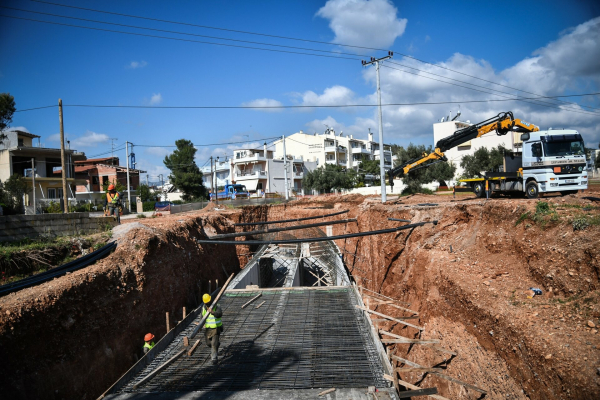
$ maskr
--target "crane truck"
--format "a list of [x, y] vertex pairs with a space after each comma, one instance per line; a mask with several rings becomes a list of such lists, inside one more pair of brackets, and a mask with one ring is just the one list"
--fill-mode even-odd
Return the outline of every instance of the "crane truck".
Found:
[[515, 118], [511, 111], [501, 113], [489, 119], [456, 131], [451, 135], [438, 141], [434, 151], [403, 163], [388, 171], [389, 182], [393, 188], [393, 177], [405, 175], [420, 168], [425, 168], [435, 163], [448, 161], [443, 152], [494, 131], [500, 136], [512, 131], [521, 133], [522, 152], [511, 152], [505, 151], [502, 172], [485, 172], [476, 178], [459, 180], [467, 186], [455, 187], [455, 191], [473, 191], [477, 197], [484, 197], [489, 189], [489, 194], [498, 193], [523, 193], [529, 198], [536, 198], [542, 193], [559, 192], [564, 195], [574, 193], [582, 189], [587, 189], [588, 183], [584, 143], [580, 134], [574, 130], [554, 130], [540, 131], [538, 126]]

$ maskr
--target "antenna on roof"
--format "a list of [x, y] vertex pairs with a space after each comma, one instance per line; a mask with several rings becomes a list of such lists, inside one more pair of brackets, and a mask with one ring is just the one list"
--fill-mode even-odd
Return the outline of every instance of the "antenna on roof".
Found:
[[111, 165], [114, 165], [114, 151], [115, 147], [114, 142], [118, 140], [118, 138], [109, 138], [110, 141], [111, 139]]

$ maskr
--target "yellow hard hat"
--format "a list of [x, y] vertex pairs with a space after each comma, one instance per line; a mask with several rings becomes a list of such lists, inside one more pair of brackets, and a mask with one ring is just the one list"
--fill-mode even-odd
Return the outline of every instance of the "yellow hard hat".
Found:
[[211, 300], [211, 296], [208, 294], [204, 294], [202, 298], [204, 303], [209, 303]]

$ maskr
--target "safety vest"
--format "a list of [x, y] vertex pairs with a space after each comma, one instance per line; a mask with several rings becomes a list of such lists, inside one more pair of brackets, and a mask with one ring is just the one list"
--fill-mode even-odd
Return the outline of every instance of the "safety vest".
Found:
[[113, 197], [109, 192], [107, 192], [107, 198], [108, 202], [113, 204], [117, 204], [119, 200], [119, 194], [120, 193], [116, 192]]
[[[209, 314], [209, 315], [205, 322], [205, 328], [214, 328], [221, 327], [222, 323], [221, 318], [216, 318], [212, 315], [214, 314]], [[202, 315], [203, 317], [206, 315], [207, 311], [206, 307], [203, 307], [202, 311]]]
[[143, 347], [145, 348], [149, 348], [147, 349], [150, 350], [155, 346], [155, 344], [153, 341], [151, 344], [148, 342], [146, 342]]

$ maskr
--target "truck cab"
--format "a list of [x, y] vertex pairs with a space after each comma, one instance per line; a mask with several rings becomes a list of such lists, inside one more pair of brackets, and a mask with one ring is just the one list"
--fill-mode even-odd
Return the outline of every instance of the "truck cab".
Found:
[[528, 132], [521, 135], [522, 144], [522, 176], [524, 189], [528, 197], [533, 198], [537, 197], [538, 193], [557, 192], [564, 194], [575, 193], [579, 190], [587, 189], [588, 183], [584, 143], [580, 134], [574, 130], [549, 130], [545, 131]]
[[218, 192], [218, 200], [225, 199], [249, 198], [249, 193], [245, 185], [237, 184], [226, 184], [223, 191]]

